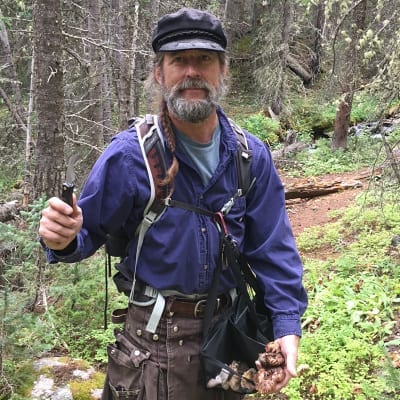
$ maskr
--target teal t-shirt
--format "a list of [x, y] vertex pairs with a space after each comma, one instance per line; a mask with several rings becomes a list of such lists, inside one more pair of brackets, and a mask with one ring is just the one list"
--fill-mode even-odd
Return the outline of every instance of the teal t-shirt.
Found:
[[203, 184], [207, 185], [215, 170], [219, 162], [219, 148], [221, 132], [220, 124], [218, 124], [213, 134], [210, 142], [205, 144], [194, 141], [182, 133], [175, 129], [176, 137], [194, 164], [196, 169], [201, 176]]

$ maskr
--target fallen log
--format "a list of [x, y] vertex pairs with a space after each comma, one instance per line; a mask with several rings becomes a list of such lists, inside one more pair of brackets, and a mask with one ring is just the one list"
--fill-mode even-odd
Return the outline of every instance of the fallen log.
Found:
[[285, 199], [288, 200], [298, 198], [310, 198], [325, 195], [342, 191], [348, 189], [352, 189], [362, 187], [362, 182], [358, 180], [342, 181], [339, 180], [335, 181], [328, 182], [320, 181], [304, 181], [289, 185], [285, 187]]
[[18, 212], [18, 208], [19, 202], [15, 200], [0, 205], [0, 222], [6, 222], [15, 218], [15, 216]]
[[310, 83], [313, 78], [313, 74], [309, 71], [303, 66], [300, 63], [296, 58], [289, 54], [286, 59], [288, 68], [298, 76], [302, 79], [303, 83], [306, 84]]

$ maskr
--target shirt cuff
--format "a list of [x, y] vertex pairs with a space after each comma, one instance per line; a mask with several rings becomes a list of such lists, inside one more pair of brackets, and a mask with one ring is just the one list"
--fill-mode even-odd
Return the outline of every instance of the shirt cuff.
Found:
[[295, 335], [301, 337], [302, 332], [301, 327], [300, 317], [296, 315], [278, 315], [272, 319], [273, 325], [274, 339], [277, 339], [281, 337], [291, 335]]
[[39, 238], [40, 243], [46, 254], [47, 259], [50, 264], [61, 262], [65, 262], [66, 263], [78, 261], [79, 257], [79, 251], [78, 240], [76, 237], [64, 250], [53, 250], [47, 247], [43, 242], [42, 238]]

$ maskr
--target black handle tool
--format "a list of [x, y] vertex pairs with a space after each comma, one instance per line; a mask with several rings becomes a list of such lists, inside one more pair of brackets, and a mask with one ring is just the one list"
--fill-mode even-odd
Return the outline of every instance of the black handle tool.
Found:
[[62, 186], [62, 188], [61, 199], [70, 206], [72, 207], [73, 205], [73, 197], [74, 185], [69, 183], [64, 183]]

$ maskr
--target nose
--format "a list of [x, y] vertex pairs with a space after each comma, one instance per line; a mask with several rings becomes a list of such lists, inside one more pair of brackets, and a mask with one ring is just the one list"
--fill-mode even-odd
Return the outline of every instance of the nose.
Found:
[[189, 60], [186, 66], [186, 76], [189, 77], [199, 77], [200, 75], [200, 73], [198, 65], [194, 60]]

